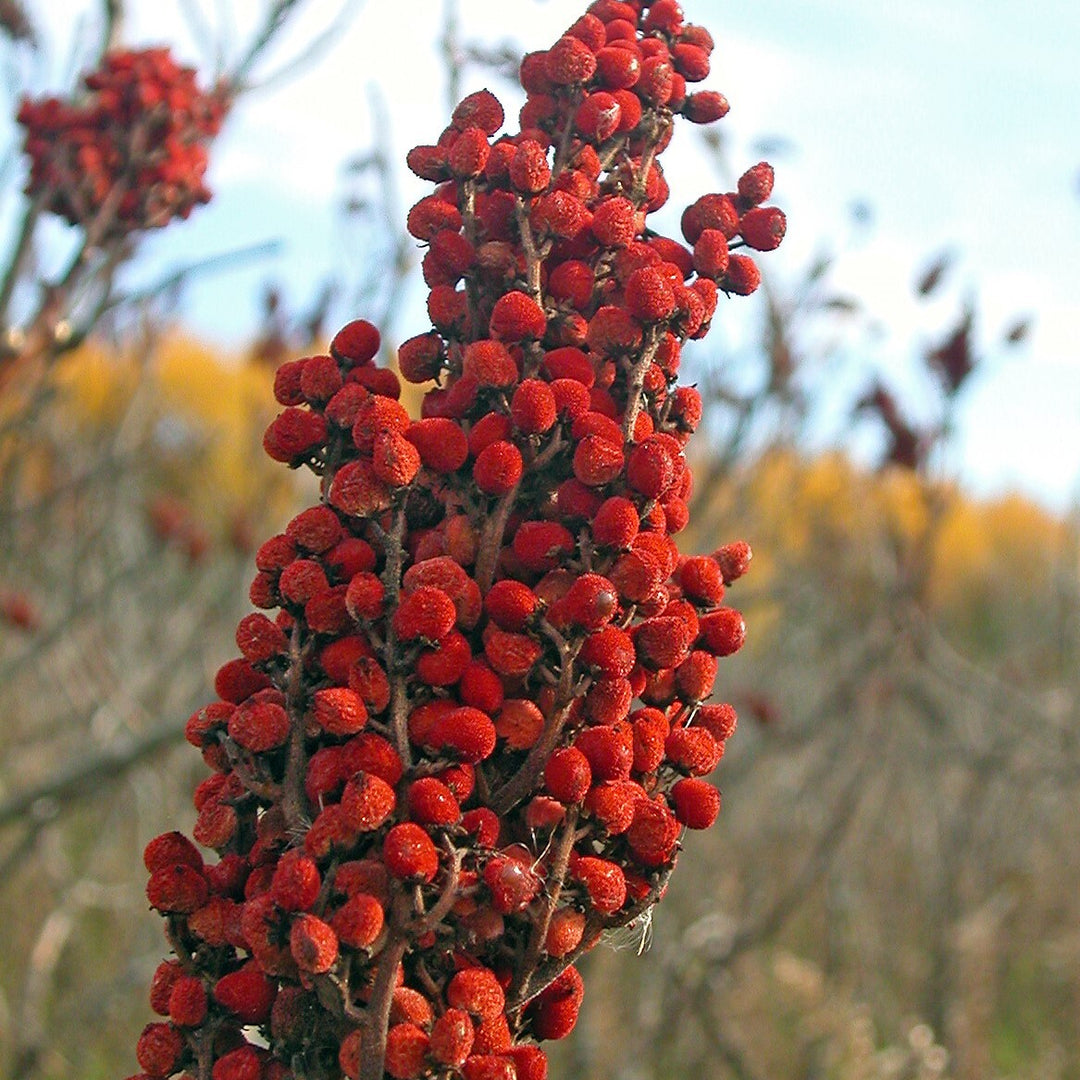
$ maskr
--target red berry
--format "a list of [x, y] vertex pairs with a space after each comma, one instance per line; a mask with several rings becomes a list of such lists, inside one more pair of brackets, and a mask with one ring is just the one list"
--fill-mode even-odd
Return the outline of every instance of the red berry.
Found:
[[385, 1065], [387, 1073], [396, 1080], [413, 1080], [422, 1076], [426, 1069], [426, 1060], [430, 1039], [422, 1029], [411, 1023], [397, 1023], [389, 1028], [386, 1038]]
[[621, 443], [616, 443], [597, 435], [589, 435], [582, 439], [575, 450], [573, 458], [574, 476], [586, 487], [601, 487], [613, 481], [623, 471], [624, 457]]
[[300, 850], [293, 848], [283, 854], [274, 870], [270, 891], [277, 905], [282, 909], [288, 911], [304, 911], [310, 909], [319, 895], [321, 879], [317, 865]]
[[690, 244], [695, 244], [705, 229], [714, 229], [720, 232], [729, 240], [738, 233], [739, 221], [738, 211], [729, 196], [722, 194], [708, 194], [701, 197], [685, 210], [682, 216], [681, 225], [684, 236]]
[[524, 629], [528, 620], [537, 609], [539, 601], [534, 591], [524, 584], [512, 579], [503, 579], [492, 586], [484, 600], [484, 607], [489, 617], [504, 631], [519, 632]]
[[490, 332], [494, 338], [505, 341], [518, 341], [531, 338], [537, 339], [543, 336], [546, 325], [546, 317], [543, 310], [535, 300], [526, 293], [518, 291], [508, 291], [497, 299], [492, 311], [489, 327]]
[[429, 1029], [434, 1019], [434, 1013], [430, 1002], [421, 992], [400, 984], [393, 990], [390, 1014], [391, 1023], [412, 1023], [424, 1030]]
[[568, 805], [581, 802], [587, 794], [592, 782], [592, 772], [589, 760], [578, 747], [566, 747], [553, 751], [546, 764], [544, 772], [545, 789], [555, 798]]
[[494, 1019], [502, 1013], [505, 1003], [505, 996], [503, 988], [495, 974], [490, 969], [480, 966], [463, 968], [452, 977], [446, 987], [446, 1000], [451, 1007], [459, 1009], [482, 1021]]
[[712, 825], [719, 813], [721, 805], [720, 792], [705, 780], [694, 777], [688, 777], [680, 780], [672, 787], [671, 796], [677, 820], [690, 829], [706, 829]]
[[776, 207], [767, 207], [755, 206], [744, 214], [740, 220], [739, 230], [745, 241], [750, 247], [760, 251], [771, 251], [778, 247], [783, 240], [786, 230], [786, 218], [782, 210]]
[[627, 197], [615, 196], [605, 200], [595, 208], [591, 225], [591, 230], [598, 241], [606, 247], [626, 247], [634, 238], [637, 231], [636, 211], [632, 202]]
[[513, 1058], [503, 1054], [472, 1054], [467, 1058], [462, 1067], [461, 1073], [464, 1080], [517, 1080], [517, 1073]]
[[682, 699], [687, 702], [697, 702], [709, 697], [712, 692], [717, 672], [717, 660], [711, 653], [701, 650], [694, 650], [676, 669], [676, 685]]
[[764, 202], [771, 194], [774, 181], [774, 169], [768, 162], [760, 162], [743, 173], [738, 182], [738, 193], [749, 205], [756, 206]]
[[612, 914], [620, 909], [626, 901], [626, 878], [620, 866], [609, 860], [591, 856], [583, 856], [571, 862], [571, 876], [582, 883], [593, 907], [602, 914]]
[[[442, 367], [442, 341], [438, 334], [427, 332], [413, 337], [403, 342], [398, 351], [398, 366], [403, 377], [410, 383], [422, 383], [437, 377]], [[441, 205], [446, 205], [440, 200], [435, 200]]]
[[350, 366], [367, 364], [376, 356], [380, 343], [380, 335], [378, 329], [372, 324], [361, 318], [349, 323], [337, 332], [330, 344], [330, 351], [333, 356]]
[[390, 431], [377, 435], [372, 448], [372, 471], [377, 478], [392, 487], [404, 487], [412, 481], [421, 466], [421, 457], [415, 445], [399, 432]]
[[173, 986], [169, 1001], [169, 1016], [173, 1024], [182, 1027], [196, 1027], [202, 1023], [207, 1014], [207, 995], [201, 979], [195, 976], [183, 975], [177, 979]]
[[358, 1080], [360, 1074], [362, 1033], [361, 1029], [355, 1028], [343, 1037], [340, 1044], [338, 1056], [338, 1061], [344, 1075], [351, 1080]]
[[499, 440], [488, 445], [477, 457], [473, 466], [473, 478], [478, 488], [486, 494], [496, 496], [504, 495], [514, 489], [521, 478], [523, 470], [523, 461], [521, 453], [515, 445], [507, 441]]
[[648, 31], [661, 31], [670, 36], [677, 36], [682, 29], [684, 17], [681, 5], [675, 0], [657, 0], [649, 6], [648, 14], [643, 24], [643, 30]]
[[685, 42], [679, 42], [672, 47], [672, 59], [677, 72], [688, 82], [699, 82], [707, 78], [710, 70], [710, 61], [708, 52], [696, 44]]
[[214, 987], [213, 996], [217, 1003], [234, 1015], [244, 1024], [262, 1024], [268, 1019], [277, 993], [277, 984], [268, 977], [256, 960], [250, 960], [237, 970], [220, 977]]
[[644, 101], [653, 106], [664, 106], [671, 98], [674, 87], [675, 72], [670, 60], [663, 56], [648, 56], [642, 63], [640, 77], [634, 88], [638, 96]]
[[353, 735], [360, 731], [367, 723], [367, 711], [363, 701], [357, 693], [350, 689], [342, 687], [336, 687], [316, 691], [313, 702], [312, 717], [317, 725], [328, 733], [334, 735]]
[[728, 269], [731, 257], [729, 251], [727, 237], [719, 229], [705, 228], [700, 234], [694, 245], [694, 266], [698, 273], [708, 278], [715, 279], [722, 278]]
[[373, 773], [359, 771], [345, 784], [340, 803], [342, 816], [349, 827], [360, 832], [372, 831], [378, 828], [388, 819], [396, 804], [396, 797], [393, 787], [383, 778]]
[[457, 137], [450, 146], [447, 155], [447, 163], [453, 176], [459, 179], [478, 177], [483, 171], [490, 153], [490, 148], [486, 133], [478, 127], [466, 127]]
[[633, 271], [625, 285], [625, 301], [630, 312], [637, 318], [644, 322], [658, 322], [669, 318], [675, 309], [675, 294], [665, 276], [654, 267], [646, 266]]
[[489, 626], [484, 633], [484, 647], [485, 657], [491, 668], [499, 674], [510, 677], [527, 676], [542, 654], [542, 647], [528, 635], [508, 632]]
[[409, 814], [413, 821], [425, 826], [437, 825], [442, 826], [453, 824], [461, 818], [461, 812], [457, 800], [446, 784], [433, 777], [425, 777], [416, 780], [410, 785], [407, 794], [407, 801]]
[[633, 772], [639, 774], [654, 772], [664, 759], [666, 741], [670, 728], [667, 717], [657, 709], [645, 707], [632, 715], [633, 737]]
[[491, 903], [494, 909], [504, 915], [522, 911], [538, 893], [542, 881], [528, 864], [517, 859], [497, 854], [488, 861], [484, 868], [483, 879], [490, 893]]
[[729, 703], [701, 705], [695, 713], [693, 723], [702, 727], [709, 731], [718, 742], [723, 742], [734, 733], [737, 723], [737, 715], [735, 709]]
[[583, 139], [601, 144], [619, 129], [622, 111], [618, 99], [610, 93], [600, 91], [586, 96], [579, 106], [575, 115], [575, 126], [578, 133]]
[[743, 646], [746, 636], [745, 622], [740, 612], [730, 607], [723, 607], [703, 616], [700, 623], [700, 630], [704, 646], [715, 656], [721, 657], [731, 655]]
[[661, 866], [671, 860], [678, 837], [679, 827], [674, 815], [668, 806], [661, 800], [640, 799], [635, 805], [632, 824], [626, 834], [630, 848], [638, 862], [650, 867]]
[[638, 81], [641, 71], [641, 61], [634, 51], [615, 47], [607, 46], [597, 50], [596, 57], [599, 78], [606, 87], [612, 90], [630, 88]]
[[526, 569], [538, 572], [554, 569], [564, 557], [572, 553], [576, 545], [573, 535], [563, 526], [553, 522], [530, 521], [522, 524], [517, 530], [513, 538], [512, 545], [514, 553]]
[[717, 742], [705, 727], [694, 726], [687, 728], [676, 728], [671, 731], [665, 742], [665, 753], [667, 758], [674, 767], [691, 776], [701, 776], [713, 771], [723, 754], [723, 744]]
[[724, 578], [720, 565], [714, 557], [694, 556], [686, 560], [679, 572], [679, 582], [685, 595], [690, 599], [703, 604], [714, 605], [719, 603], [724, 594]]
[[547, 52], [545, 60], [545, 71], [549, 80], [556, 85], [580, 84], [589, 81], [596, 69], [597, 61], [594, 53], [587, 45], [576, 37], [564, 36]]
[[496, 734], [512, 749], [519, 750], [528, 749], [537, 742], [545, 725], [544, 715], [534, 702], [522, 699], [509, 699], [504, 702], [495, 721]]
[[146, 870], [152, 874], [157, 871], [178, 865], [186, 865], [201, 873], [203, 869], [204, 861], [202, 856], [191, 840], [178, 831], [173, 831], [158, 836], [151, 840], [144, 849], [143, 859]]
[[635, 628], [634, 640], [639, 660], [645, 665], [654, 669], [675, 667], [686, 658], [694, 635], [694, 629], [685, 618], [677, 616], [659, 616], [647, 620]]
[[383, 857], [390, 872], [396, 877], [408, 880], [432, 881], [438, 871], [439, 861], [438, 852], [430, 836], [420, 825], [410, 822], [394, 825], [386, 835], [383, 847]]
[[417, 449], [423, 465], [439, 473], [452, 473], [464, 464], [468, 456], [468, 440], [461, 428], [450, 419], [432, 417], [413, 422], [404, 435]]
[[504, 693], [501, 678], [482, 660], [473, 660], [466, 668], [458, 684], [458, 691], [463, 704], [471, 706], [484, 713], [491, 714], [497, 711], [504, 698]]
[[417, 678], [423, 683], [429, 686], [451, 686], [457, 682], [472, 658], [471, 647], [467, 638], [455, 629], [435, 645], [425, 650], [417, 657], [415, 671]]
[[202, 906], [208, 897], [208, 887], [205, 878], [197, 869], [185, 864], [176, 864], [162, 867], [152, 872], [146, 888], [146, 895], [151, 906], [163, 913], [189, 913]]
[[304, 971], [316, 974], [327, 972], [335, 963], [338, 956], [338, 939], [331, 926], [313, 914], [301, 914], [293, 921], [290, 932], [290, 951], [299, 968]]
[[628, 724], [615, 724], [586, 728], [577, 735], [573, 747], [585, 756], [589, 764], [594, 781], [624, 780], [629, 778], [633, 762], [633, 730]]
[[527, 379], [520, 383], [514, 393], [511, 403], [510, 415], [517, 429], [526, 434], [541, 434], [549, 430], [555, 423], [557, 416], [555, 398], [548, 384], [538, 379]]
[[[548, 351], [544, 356], [543, 365], [544, 371], [553, 382], [557, 380], [574, 380], [586, 387], [591, 387], [596, 379], [592, 363], [588, 356], [579, 348], [567, 346]], [[593, 278], [589, 277], [589, 289], [591, 294]]]
[[735, 253], [730, 256], [729, 262], [726, 273], [718, 282], [720, 288], [727, 293], [737, 295], [750, 295], [760, 286], [761, 276], [759, 268], [751, 257]]
[[568, 907], [560, 907], [552, 915], [544, 945], [545, 950], [550, 956], [560, 957], [572, 952], [582, 940], [586, 922], [584, 913], [576, 908]]
[[585, 801], [585, 807], [603, 826], [610, 835], [617, 835], [625, 832], [630, 826], [633, 819], [636, 800], [646, 797], [640, 785], [631, 780], [602, 782], [591, 789]]
[[401, 599], [392, 619], [392, 625], [400, 640], [411, 641], [421, 638], [431, 641], [437, 641], [451, 632], [457, 620], [457, 611], [452, 599], [442, 589], [432, 586], [421, 586]]
[[136, 1056], [140, 1066], [147, 1075], [155, 1080], [170, 1076], [175, 1072], [184, 1052], [186, 1044], [183, 1036], [173, 1025], [162, 1023], [151, 1023], [144, 1028], [138, 1040], [136, 1048]]
[[546, 190], [550, 182], [551, 174], [546, 151], [539, 143], [531, 139], [526, 139], [519, 144], [509, 165], [509, 178], [514, 188], [523, 194], [534, 195]]
[[574, 581], [558, 606], [560, 619], [590, 631], [598, 630], [609, 622], [618, 609], [618, 592], [607, 578], [597, 574], [583, 574]]
[[478, 807], [463, 814], [461, 823], [467, 834], [475, 837], [475, 843], [482, 848], [494, 848], [498, 842], [501, 826], [499, 817], [487, 807]]
[[474, 1038], [474, 1026], [468, 1013], [462, 1009], [450, 1008], [435, 1020], [431, 1031], [429, 1049], [432, 1057], [441, 1064], [459, 1069], [471, 1051]]
[[593, 51], [599, 49], [605, 43], [605, 28], [602, 20], [592, 13], [587, 13], [582, 16], [566, 31], [567, 35], [579, 38]]
[[370, 464], [366, 460], [347, 462], [335, 474], [329, 493], [329, 503], [349, 516], [360, 518], [371, 517], [389, 508], [393, 502], [390, 488], [376, 476]]
[[721, 119], [726, 116], [730, 109], [729, 103], [722, 93], [714, 91], [698, 91], [688, 95], [682, 107], [683, 115], [691, 122], [697, 124], [709, 124]]
[[460, 130], [470, 127], [480, 128], [487, 136], [493, 136], [504, 123], [504, 111], [498, 100], [489, 90], [483, 89], [467, 96], [457, 105], [452, 114], [452, 125]]
[[548, 1065], [546, 1053], [538, 1046], [526, 1044], [511, 1047], [506, 1054], [512, 1058], [516, 1072], [516, 1080], [548, 1080]]
[[613, 626], [608, 626], [586, 636], [578, 655], [583, 664], [596, 668], [601, 678], [610, 679], [625, 678], [630, 674], [636, 661], [636, 652], [632, 638], [625, 631]]
[[150, 1006], [155, 1013], [162, 1016], [169, 1016], [169, 1005], [172, 989], [178, 979], [183, 976], [183, 969], [179, 961], [164, 961], [157, 966], [151, 981], [149, 996]]
[[464, 706], [449, 711], [436, 719], [428, 733], [428, 744], [437, 749], [455, 753], [461, 761], [473, 763], [483, 760], [491, 754], [495, 747], [497, 737], [494, 724], [488, 715], [473, 707]]

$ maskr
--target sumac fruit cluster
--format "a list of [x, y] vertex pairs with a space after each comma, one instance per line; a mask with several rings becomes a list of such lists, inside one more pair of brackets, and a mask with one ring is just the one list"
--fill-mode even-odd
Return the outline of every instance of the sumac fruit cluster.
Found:
[[487, 90], [465, 98], [436, 142], [410, 151], [409, 166], [436, 186], [408, 212], [408, 229], [423, 245], [431, 327], [400, 346], [400, 375], [427, 388], [418, 420], [401, 406], [399, 375], [377, 364], [379, 332], [362, 319], [343, 327], [324, 354], [285, 363], [275, 376], [280, 412], [264, 436], [271, 457], [321, 476], [321, 499], [258, 549], [249, 614], [236, 631], [240, 655], [217, 672], [217, 700], [191, 716], [186, 733], [213, 771], [197, 788], [194, 840], [219, 855], [212, 864], [180, 833], [158, 836], [146, 849], [149, 902], [165, 916], [175, 955], [155, 975], [151, 1003], [162, 1019], [146, 1027], [137, 1050], [143, 1076], [254, 1080], [311, 1077], [539, 1080], [548, 1074], [542, 1043], [570, 1033], [584, 993], [574, 962], [608, 930], [641, 919], [664, 892], [684, 830], [711, 826], [721, 798], [708, 780], [737, 721], [730, 705], [711, 703], [719, 660], [743, 645], [744, 621], [724, 595], [750, 563], [748, 545], [733, 542], [704, 557], [680, 555], [674, 537], [686, 524], [692, 481], [683, 448], [702, 418], [699, 392], [677, 383], [682, 344], [707, 332], [721, 293], [749, 293], [758, 279], [753, 260], [733, 247], [774, 248], [784, 233], [783, 213], [767, 205], [773, 170], [761, 163], [742, 176], [737, 191], [702, 196], [682, 215], [683, 242], [654, 232], [647, 219], [669, 196], [659, 159], [679, 115], [707, 123], [727, 112], [721, 94], [687, 89], [708, 74], [712, 38], [668, 0], [649, 5], [597, 0], [551, 49], [524, 57], [521, 133], [499, 136], [504, 110]]
[[105, 54], [98, 68], [83, 77], [84, 95], [75, 101], [54, 97], [22, 100], [16, 118], [25, 130], [25, 150], [31, 162], [26, 194], [42, 199], [43, 208], [96, 233], [98, 242], [135, 231], [165, 226], [176, 217], [186, 218], [195, 206], [211, 198], [203, 179], [208, 165], [208, 143], [218, 133], [227, 109], [226, 95], [200, 90], [194, 70], [178, 65], [167, 47], [138, 50], [118, 49]]

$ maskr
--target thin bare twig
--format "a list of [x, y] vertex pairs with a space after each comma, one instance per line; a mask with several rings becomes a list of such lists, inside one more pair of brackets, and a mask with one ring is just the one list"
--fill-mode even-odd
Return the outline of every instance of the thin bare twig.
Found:
[[365, 0], [344, 0], [341, 10], [329, 25], [325, 28], [298, 53], [277, 69], [256, 81], [248, 81], [242, 86], [245, 93], [263, 92], [299, 75], [303, 70], [312, 66], [339, 42], [345, 28], [363, 4]]

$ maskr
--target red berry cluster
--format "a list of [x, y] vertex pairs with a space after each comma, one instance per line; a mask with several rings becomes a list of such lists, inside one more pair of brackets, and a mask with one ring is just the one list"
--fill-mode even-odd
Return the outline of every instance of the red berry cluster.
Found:
[[227, 106], [225, 95], [207, 94], [198, 87], [194, 70], [178, 65], [167, 48], [116, 50], [105, 54], [99, 68], [83, 77], [86, 94], [78, 102], [52, 97], [22, 101], [16, 118], [26, 130], [25, 150], [31, 162], [27, 194], [44, 198], [44, 208], [74, 224], [89, 227], [96, 221], [100, 239], [165, 225], [178, 216], [185, 219], [196, 205], [207, 202], [211, 196], [203, 181], [208, 162], [207, 144], [219, 131]]
[[721, 95], [685, 89], [708, 73], [711, 38], [669, 0], [643, 5], [600, 0], [549, 51], [524, 58], [522, 133], [496, 139], [504, 111], [487, 90], [464, 99], [437, 144], [413, 149], [409, 164], [438, 187], [409, 211], [408, 229], [428, 246], [423, 265], [433, 329], [402, 344], [399, 368], [410, 383], [434, 382], [415, 421], [400, 404], [398, 376], [375, 365], [379, 333], [364, 320], [343, 327], [324, 354], [283, 364], [274, 381], [281, 412], [263, 440], [271, 458], [321, 475], [322, 499], [258, 549], [250, 599], [258, 609], [238, 625], [239, 656], [217, 673], [218, 700], [192, 716], [186, 734], [214, 771], [197, 789], [194, 840], [221, 855], [211, 866], [180, 833], [156, 838], [146, 850], [150, 903], [165, 915], [176, 958], [160, 966], [151, 997], [164, 1020], [146, 1027], [137, 1051], [146, 1078], [186, 1071], [217, 1080], [279, 1080], [286, 1077], [542, 1079], [548, 1070], [540, 1042], [565, 1036], [575, 1024], [584, 989], [574, 962], [608, 930], [642, 917], [664, 892], [683, 828], [706, 829], [718, 815], [721, 796], [708, 780], [736, 723], [729, 704], [709, 704], [719, 659], [743, 645], [743, 617], [724, 603], [725, 589], [748, 569], [749, 546], [731, 543], [708, 556], [680, 556], [672, 535], [684, 528], [692, 483], [683, 448], [701, 418], [701, 396], [676, 381], [682, 342], [706, 333], [720, 291], [749, 292], [757, 278], [751, 259], [728, 252], [737, 237], [761, 250], [777, 246], [784, 215], [761, 205], [771, 190], [771, 168], [755, 165], [733, 193], [699, 198], [682, 219], [691, 249], [648, 228], [646, 218], [668, 198], [659, 161], [677, 113], [705, 122], [727, 111]]

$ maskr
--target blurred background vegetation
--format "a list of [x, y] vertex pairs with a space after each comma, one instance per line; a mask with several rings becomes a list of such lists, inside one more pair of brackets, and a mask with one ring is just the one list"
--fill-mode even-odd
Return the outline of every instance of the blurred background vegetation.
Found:
[[[972, 375], [1007, 351], [1027, 349], [1025, 316], [994, 341], [981, 337], [973, 282], [958, 281], [949, 257], [932, 254], [912, 272], [912, 292], [947, 313], [928, 342], [911, 344], [924, 400], [902, 402], [882, 377], [851, 389], [842, 433], [878, 446], [877, 461], [808, 447], [835, 357], [854, 351], [873, 365], [875, 313], [831, 285], [837, 254], [767, 279], [753, 309], [753, 333], [735, 347], [719, 324], [689, 368], [710, 402], [708, 428], [696, 438], [696, 496], [682, 548], [691, 553], [744, 537], [755, 549], [753, 572], [733, 595], [751, 627], [748, 647], [723, 665], [721, 694], [739, 708], [739, 731], [716, 775], [725, 805], [718, 827], [689, 839], [669, 896], [649, 923], [587, 957], [585, 1006], [576, 1033], [554, 1051], [553, 1075], [611, 1080], [737, 1079], [1080, 1078], [1080, 677], [1080, 532], [1076, 515], [1053, 515], [1021, 496], [976, 501], [947, 474], [952, 414]], [[398, 302], [416, 262], [379, 145], [360, 148], [344, 185], [343, 212], [379, 254], [379, 268], [326, 283], [307, 312], [268, 285], [262, 330], [247, 348], [228, 355], [184, 331], [181, 279], [125, 296], [111, 278], [94, 282], [107, 300], [77, 342], [54, 331], [82, 308], [76, 294], [37, 310], [51, 345], [26, 363], [5, 310], [0, 405], [0, 1080], [63, 1080], [127, 1075], [136, 1035], [150, 1017], [145, 988], [165, 946], [144, 898], [140, 850], [154, 834], [193, 823], [190, 793], [205, 768], [181, 736], [186, 716], [209, 698], [214, 670], [233, 653], [234, 624], [246, 611], [254, 548], [314, 493], [261, 453], [261, 432], [275, 410], [270, 387], [277, 363], [324, 347], [331, 320], [382, 314], [389, 362], [398, 336], [412, 334]], [[497, 91], [514, 59], [505, 48], [460, 40], [452, 2], [440, 31], [452, 98], [465, 68], [486, 68]], [[33, 9], [1, 0], [0, 49], [33, 50]], [[51, 285], [40, 260], [10, 253], [8, 268], [30, 287]], [[726, 146], [714, 140], [701, 148], [708, 170], [726, 175]], [[266, 5], [270, 33], [288, 31], [288, 1]], [[22, 177], [17, 168], [2, 177], [13, 201]]]

